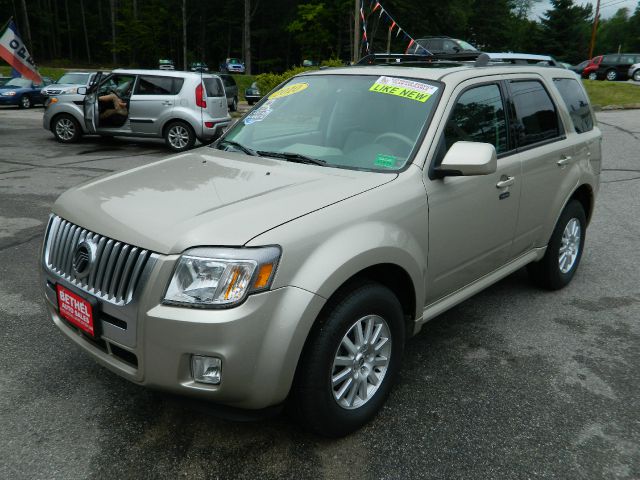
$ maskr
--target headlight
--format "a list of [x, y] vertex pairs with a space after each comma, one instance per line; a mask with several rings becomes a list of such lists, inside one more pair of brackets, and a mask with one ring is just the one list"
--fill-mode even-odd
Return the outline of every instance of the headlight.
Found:
[[3, 92], [2, 95], [5, 96], [15, 96], [17, 92], [13, 91], [6, 91], [8, 92]]
[[187, 251], [179, 259], [164, 297], [164, 303], [198, 307], [219, 308], [234, 306], [243, 301], [249, 294], [266, 290], [270, 287], [277, 267], [281, 252], [279, 247], [272, 246], [257, 248], [195, 248]]
[[63, 90], [62, 90], [61, 94], [76, 94], [78, 89], [77, 87], [72, 87], [74, 88], [70, 88]]

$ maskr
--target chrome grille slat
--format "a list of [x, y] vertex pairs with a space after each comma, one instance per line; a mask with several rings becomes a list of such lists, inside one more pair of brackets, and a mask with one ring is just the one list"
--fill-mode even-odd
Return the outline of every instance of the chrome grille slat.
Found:
[[[45, 248], [45, 262], [48, 269], [75, 286], [108, 302], [118, 305], [124, 305], [132, 301], [136, 288], [151, 255], [149, 251], [101, 235], [73, 224], [57, 216], [53, 216], [50, 222]], [[77, 278], [73, 268], [73, 259], [77, 246], [84, 241], [94, 245], [94, 260], [88, 275], [83, 278]]]

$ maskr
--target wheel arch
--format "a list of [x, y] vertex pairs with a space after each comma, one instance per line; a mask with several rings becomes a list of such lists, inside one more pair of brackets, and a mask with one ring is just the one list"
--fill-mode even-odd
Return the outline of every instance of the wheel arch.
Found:
[[590, 223], [594, 207], [595, 201], [595, 197], [593, 189], [590, 185], [585, 183], [579, 186], [572, 194], [568, 199], [567, 204], [572, 200], [576, 200], [580, 202], [584, 209], [587, 220], [587, 225]]

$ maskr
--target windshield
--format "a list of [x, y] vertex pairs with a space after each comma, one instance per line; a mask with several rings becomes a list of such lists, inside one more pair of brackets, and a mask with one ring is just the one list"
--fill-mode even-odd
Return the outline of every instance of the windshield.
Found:
[[458, 43], [460, 47], [464, 50], [478, 51], [477, 50], [477, 49], [470, 44], [462, 40], [457, 40]]
[[88, 81], [90, 73], [73, 73], [69, 74], [65, 74], [58, 80], [57, 84], [76, 84], [85, 85]]
[[228, 62], [230, 64], [239, 64], [242, 62], [239, 59], [235, 58], [230, 58]]
[[9, 87], [30, 88], [32, 84], [33, 83], [29, 80], [24, 78], [13, 78], [3, 85], [6, 87]]
[[237, 144], [259, 154], [276, 157], [273, 153], [293, 154], [320, 161], [327, 166], [380, 171], [394, 171], [402, 169], [410, 158], [422, 131], [436, 105], [440, 90], [439, 84], [424, 80], [384, 76], [326, 74], [295, 77], [265, 99], [240, 122], [231, 128], [216, 148], [238, 151]]

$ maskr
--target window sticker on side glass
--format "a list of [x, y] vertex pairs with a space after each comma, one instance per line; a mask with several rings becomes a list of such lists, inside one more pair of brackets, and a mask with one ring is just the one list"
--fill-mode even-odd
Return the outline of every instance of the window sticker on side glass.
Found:
[[271, 107], [275, 100], [268, 100], [257, 109], [253, 111], [244, 119], [243, 123], [246, 125], [250, 125], [257, 122], [264, 120], [272, 111]]
[[380, 76], [369, 90], [374, 92], [392, 95], [401, 97], [424, 103], [438, 90], [438, 87], [410, 80], [384, 76]]
[[304, 90], [308, 87], [308, 83], [297, 83], [288, 85], [275, 92], [269, 96], [269, 100], [280, 98], [298, 93]]

